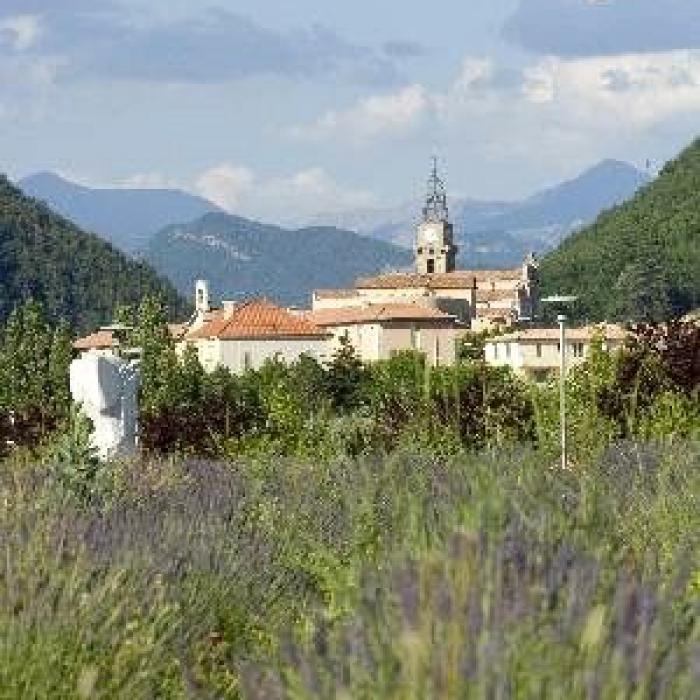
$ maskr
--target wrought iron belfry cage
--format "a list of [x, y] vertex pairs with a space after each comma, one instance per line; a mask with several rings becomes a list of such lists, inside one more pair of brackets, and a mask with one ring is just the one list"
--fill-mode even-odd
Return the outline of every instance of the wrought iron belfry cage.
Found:
[[428, 183], [428, 190], [426, 199], [426, 203], [423, 209], [423, 217], [425, 222], [436, 222], [447, 221], [449, 218], [446, 183], [440, 177], [438, 171], [438, 161], [437, 157], [433, 157], [433, 164], [431, 174]]

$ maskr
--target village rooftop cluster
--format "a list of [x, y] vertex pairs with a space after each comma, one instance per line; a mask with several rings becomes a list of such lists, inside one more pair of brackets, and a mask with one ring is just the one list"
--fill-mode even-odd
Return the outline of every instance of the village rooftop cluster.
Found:
[[[458, 250], [449, 214], [446, 188], [434, 164], [414, 245], [414, 271], [390, 273], [359, 279], [352, 289], [315, 290], [308, 310], [284, 308], [264, 298], [214, 305], [208, 281], [196, 281], [194, 315], [188, 321], [169, 327], [180, 352], [193, 345], [206, 372], [223, 366], [236, 374], [261, 367], [266, 361], [276, 358], [290, 364], [305, 354], [322, 362], [330, 360], [342, 342], [349, 342], [363, 362], [384, 360], [401, 351], [411, 350], [423, 353], [431, 366], [451, 366], [456, 362], [458, 341], [473, 333], [489, 333], [483, 360], [493, 365], [510, 367], [518, 374], [537, 381], [545, 380], [561, 366], [561, 345], [558, 330], [535, 326], [540, 310], [538, 263], [533, 255], [527, 256], [520, 268], [504, 270], [458, 270], [456, 264]], [[584, 361], [595, 338], [600, 338], [605, 349], [612, 350], [622, 345], [627, 334], [619, 325], [605, 325], [572, 329], [564, 352], [571, 365]], [[118, 334], [109, 326], [77, 341], [74, 348], [84, 353], [114, 354], [118, 348]]]

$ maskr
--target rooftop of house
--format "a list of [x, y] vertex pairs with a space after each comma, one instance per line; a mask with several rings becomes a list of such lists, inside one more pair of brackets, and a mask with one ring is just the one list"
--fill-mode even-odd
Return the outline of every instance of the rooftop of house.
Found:
[[515, 319], [517, 313], [515, 309], [511, 308], [499, 308], [478, 306], [476, 309], [476, 319], [485, 318], [496, 320], [508, 320]]
[[414, 273], [391, 273], [372, 277], [360, 278], [356, 284], [358, 289], [418, 288], [436, 289], [455, 289], [474, 288], [479, 282], [498, 281], [522, 281], [522, 272], [520, 268], [509, 270], [476, 270], [472, 271], [464, 270], [445, 273], [424, 274]]
[[430, 321], [442, 324], [456, 324], [456, 317], [446, 313], [436, 308], [415, 304], [405, 304], [367, 304], [362, 306], [331, 309], [321, 309], [307, 313], [305, 317], [316, 326], [325, 327], [371, 323], [410, 321]]
[[476, 293], [476, 299], [477, 303], [485, 303], [501, 301], [506, 301], [513, 302], [515, 298], [514, 291], [511, 289], [479, 289]]
[[[605, 341], [624, 341], [630, 334], [621, 326], [614, 324], [601, 324], [574, 328], [569, 328], [566, 332], [567, 341], [578, 342], [591, 342], [596, 335], [600, 335]], [[527, 328], [505, 335], [489, 338], [487, 343], [532, 342], [558, 343], [560, 339], [560, 328]]]
[[357, 289], [324, 289], [320, 290], [315, 290], [313, 294], [316, 299], [345, 299], [357, 297], [358, 293]]
[[101, 329], [93, 333], [78, 339], [73, 344], [73, 348], [78, 351], [101, 350], [105, 350], [117, 347], [119, 343], [112, 330], [105, 329]]
[[303, 316], [277, 306], [264, 299], [256, 299], [226, 307], [210, 315], [204, 324], [186, 335], [186, 340], [210, 339], [231, 340], [254, 338], [259, 339], [292, 338], [326, 338], [326, 332], [314, 325]]

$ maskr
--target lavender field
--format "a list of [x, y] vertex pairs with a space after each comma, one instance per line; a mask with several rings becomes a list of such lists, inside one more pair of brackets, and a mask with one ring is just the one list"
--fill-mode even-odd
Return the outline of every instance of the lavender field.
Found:
[[691, 698], [700, 678], [699, 448], [696, 442], [618, 444], [575, 471], [561, 472], [528, 447], [440, 457], [413, 447], [382, 456], [317, 460], [265, 457], [228, 462], [176, 460], [129, 463], [113, 467], [90, 498], [81, 500], [57, 487], [51, 472], [16, 459], [4, 466], [0, 478], [0, 545], [0, 696], [11, 698], [223, 697], [232, 698]]

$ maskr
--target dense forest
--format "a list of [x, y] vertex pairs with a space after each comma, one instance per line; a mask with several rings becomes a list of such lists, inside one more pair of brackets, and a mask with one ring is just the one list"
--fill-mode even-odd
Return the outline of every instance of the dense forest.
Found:
[[65, 321], [78, 330], [88, 329], [112, 319], [114, 309], [121, 305], [138, 303], [144, 295], [155, 294], [164, 298], [173, 314], [184, 313], [187, 307], [170, 283], [158, 277], [148, 265], [131, 260], [95, 235], [84, 232], [68, 221], [54, 213], [45, 205], [26, 196], [0, 174], [0, 320], [5, 320], [20, 301], [32, 298], [42, 303], [50, 319]]
[[574, 235], [543, 260], [541, 270], [545, 293], [562, 292], [579, 294], [579, 316], [599, 320], [660, 320], [671, 315], [680, 315], [700, 306], [700, 138], [688, 148], [675, 160], [668, 163], [654, 182], [644, 188], [630, 201], [601, 215], [594, 224]]

